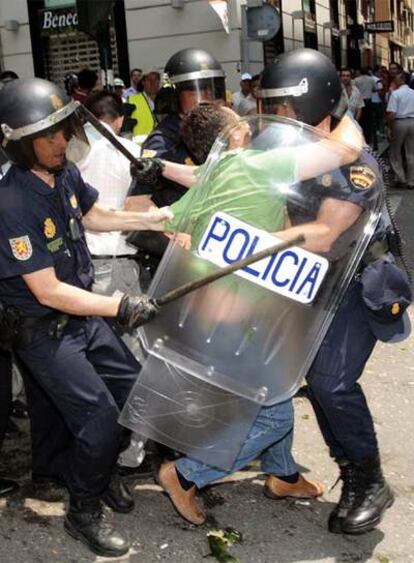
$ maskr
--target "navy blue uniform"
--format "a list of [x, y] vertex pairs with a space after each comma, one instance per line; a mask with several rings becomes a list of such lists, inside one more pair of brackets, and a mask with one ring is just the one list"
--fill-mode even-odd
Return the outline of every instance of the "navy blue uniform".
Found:
[[[79, 498], [98, 496], [105, 490], [121, 444], [122, 431], [117, 422], [118, 415], [141, 367], [106, 322], [102, 318], [71, 316], [59, 338], [51, 334], [49, 320], [56, 317], [56, 312], [38, 302], [21, 276], [53, 266], [59, 281], [87, 290], [92, 286], [93, 268], [85, 241], [81, 218], [90, 210], [97, 198], [98, 192], [84, 183], [75, 165], [68, 165], [55, 176], [55, 189], [51, 188], [31, 172], [13, 165], [0, 183], [0, 295], [3, 303], [16, 306], [32, 329], [16, 347], [16, 353], [24, 364], [28, 366], [35, 383], [27, 395], [40, 400], [31, 406], [35, 421], [42, 413], [40, 389], [45, 392], [55, 411], [48, 410], [39, 425], [43, 432], [43, 441], [48, 441], [44, 434], [49, 424], [50, 441], [56, 454], [48, 473], [63, 474], [72, 497]], [[54, 440], [53, 435], [59, 434], [62, 427], [70, 437], [69, 443]], [[60, 427], [55, 426], [57, 414], [61, 417]]]
[[[149, 136], [145, 141], [142, 147], [142, 156], [156, 157], [181, 164], [193, 164], [189, 153], [185, 145], [180, 138], [180, 120], [178, 116], [174, 115], [168, 115]], [[185, 187], [163, 177], [159, 188], [155, 189], [151, 186], [140, 184], [133, 184], [129, 195], [151, 195], [153, 200], [157, 207], [161, 207], [170, 205], [176, 201], [188, 191]]]
[[[370, 324], [366, 307], [362, 301], [361, 286], [357, 275], [348, 288], [330, 326], [307, 376], [309, 396], [315, 411], [322, 434], [330, 450], [331, 456], [337, 459], [346, 459], [356, 463], [376, 457], [378, 453], [378, 445], [372, 418], [363, 392], [358, 381], [377, 341]], [[312, 181], [304, 182], [301, 188], [301, 196], [306, 203], [306, 208], [288, 204], [288, 213], [293, 225], [309, 222], [315, 219], [321, 204], [326, 197], [351, 202], [365, 209], [374, 191], [361, 180], [357, 162], [351, 167], [345, 167], [332, 174], [326, 174]], [[378, 166], [373, 158], [369, 167], [363, 165], [368, 185], [378, 174]], [[370, 242], [384, 239], [386, 235], [386, 226], [382, 217]], [[334, 260], [341, 258], [341, 236], [335, 243], [328, 257]], [[351, 180], [353, 171], [357, 180]]]

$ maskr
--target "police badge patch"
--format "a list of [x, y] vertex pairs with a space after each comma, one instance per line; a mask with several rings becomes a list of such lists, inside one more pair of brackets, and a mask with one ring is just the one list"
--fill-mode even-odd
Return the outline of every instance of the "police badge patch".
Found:
[[51, 218], [46, 218], [44, 222], [44, 233], [46, 237], [46, 238], [51, 239], [55, 237], [56, 233], [56, 226]]
[[25, 261], [31, 258], [33, 251], [29, 236], [25, 236], [9, 239], [9, 241], [13, 254], [15, 258], [21, 261]]
[[376, 176], [374, 172], [369, 167], [365, 166], [350, 166], [350, 179], [352, 184], [356, 189], [363, 190], [371, 188], [375, 182]]

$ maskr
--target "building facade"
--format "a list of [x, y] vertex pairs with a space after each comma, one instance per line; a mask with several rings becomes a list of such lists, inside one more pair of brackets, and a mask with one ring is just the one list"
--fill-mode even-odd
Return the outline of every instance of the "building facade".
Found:
[[[210, 51], [223, 64], [230, 88], [237, 88], [241, 71], [258, 72], [279, 53], [303, 46], [316, 48], [328, 55], [338, 66], [347, 65], [356, 68], [362, 65], [387, 64], [392, 60], [400, 61], [408, 70], [412, 60], [407, 54], [414, 43], [413, 24], [413, 0], [266, 0], [277, 8], [281, 22], [279, 31], [274, 38], [264, 42], [246, 40], [245, 21], [243, 15], [246, 5], [257, 6], [261, 0], [228, 0], [228, 33], [224, 28], [222, 22], [207, 0], [115, 0], [111, 28], [111, 53], [114, 72], [128, 81], [129, 69], [135, 67], [143, 68], [156, 67], [162, 69], [171, 54], [184, 47], [198, 47]], [[62, 83], [65, 74], [87, 67], [97, 69], [102, 66], [96, 41], [80, 28], [75, 0], [0, 0], [0, 69], [13, 69], [22, 77], [37, 75]], [[393, 22], [393, 32], [368, 33], [364, 27], [370, 22]]]

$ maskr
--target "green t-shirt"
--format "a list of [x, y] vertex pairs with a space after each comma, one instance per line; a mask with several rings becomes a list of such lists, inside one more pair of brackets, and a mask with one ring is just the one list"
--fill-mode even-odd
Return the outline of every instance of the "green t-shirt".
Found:
[[[192, 248], [196, 250], [213, 214], [219, 210], [256, 227], [271, 232], [277, 231], [283, 227], [285, 211], [285, 200], [284, 189], [296, 180], [296, 158], [294, 149], [278, 149], [265, 151], [249, 149], [239, 153], [229, 153], [217, 164], [204, 184], [192, 188], [179, 200], [170, 206], [175, 218], [167, 224], [167, 230], [173, 232], [178, 229], [191, 235], [192, 239]], [[182, 217], [187, 218], [180, 226]]]

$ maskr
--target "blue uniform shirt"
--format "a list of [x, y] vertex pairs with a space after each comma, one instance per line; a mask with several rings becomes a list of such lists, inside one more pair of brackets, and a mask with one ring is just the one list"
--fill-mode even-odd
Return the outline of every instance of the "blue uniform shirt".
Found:
[[[14, 165], [0, 181], [0, 294], [2, 302], [7, 305], [15, 305], [25, 316], [43, 316], [52, 310], [40, 304], [30, 291], [23, 279], [22, 275], [38, 271], [50, 267], [54, 267], [57, 278], [61, 281], [80, 288], [89, 289], [93, 279], [93, 268], [85, 240], [81, 217], [88, 212], [97, 199], [98, 193], [95, 189], [84, 183], [76, 166], [69, 163], [64, 169], [55, 175], [55, 185], [53, 189], [31, 172]], [[79, 231], [79, 241], [72, 240], [69, 229], [69, 224], [72, 219]]]
[[[142, 145], [142, 157], [155, 157], [182, 164], [193, 164], [189, 153], [186, 147], [181, 140], [180, 135], [180, 120], [178, 116], [174, 115], [168, 115], [149, 136]], [[151, 195], [154, 202], [158, 207], [170, 205], [176, 201], [188, 191], [183, 186], [165, 178], [162, 177], [161, 186], [154, 190], [153, 186], [142, 184], [133, 183], [129, 194], [130, 196], [141, 195]]]

